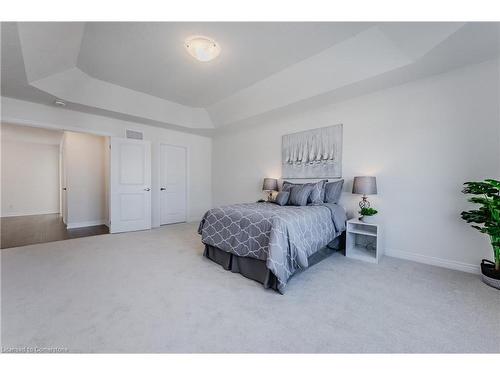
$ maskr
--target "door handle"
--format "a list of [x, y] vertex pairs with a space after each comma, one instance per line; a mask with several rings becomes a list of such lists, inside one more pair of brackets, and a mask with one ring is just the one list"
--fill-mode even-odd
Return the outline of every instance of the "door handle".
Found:
[[152, 189], [148, 188], [145, 188], [144, 191], [150, 191]]
[[160, 189], [161, 191], [165, 191], [166, 189], [166, 187], [161, 187]]
[[67, 191], [67, 188], [65, 187], [62, 188], [63, 191]]

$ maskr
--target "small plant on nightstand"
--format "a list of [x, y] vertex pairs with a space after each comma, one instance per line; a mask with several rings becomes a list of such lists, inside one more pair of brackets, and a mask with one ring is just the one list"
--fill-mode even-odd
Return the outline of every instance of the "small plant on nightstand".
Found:
[[368, 223], [372, 223], [375, 221], [374, 220], [373, 216], [377, 214], [378, 212], [376, 209], [368, 207], [366, 207], [360, 209], [359, 213], [361, 216], [359, 219], [360, 221]]

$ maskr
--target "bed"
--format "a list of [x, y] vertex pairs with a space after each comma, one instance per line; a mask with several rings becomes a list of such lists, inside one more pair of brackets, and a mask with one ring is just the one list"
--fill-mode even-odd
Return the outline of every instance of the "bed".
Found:
[[221, 265], [227, 270], [240, 273], [244, 276], [262, 283], [266, 288], [271, 288], [283, 294], [289, 280], [297, 271], [305, 269], [323, 259], [341, 246], [346, 220], [346, 213], [344, 208], [335, 203], [323, 203], [301, 206], [282, 206], [269, 202], [228, 205], [212, 209], [206, 212], [200, 223], [198, 231], [205, 246], [204, 256]]

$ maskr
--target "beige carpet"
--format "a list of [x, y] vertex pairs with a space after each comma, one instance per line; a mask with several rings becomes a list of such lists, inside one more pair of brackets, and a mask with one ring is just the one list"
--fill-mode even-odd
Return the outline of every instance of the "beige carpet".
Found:
[[73, 352], [500, 352], [500, 293], [482, 283], [478, 276], [386, 257], [377, 265], [351, 260], [336, 254], [292, 279], [284, 296], [264, 289], [257, 283], [226, 271], [202, 256], [202, 246], [194, 224], [180, 224], [150, 231], [91, 237], [2, 250], [2, 348], [61, 348]]

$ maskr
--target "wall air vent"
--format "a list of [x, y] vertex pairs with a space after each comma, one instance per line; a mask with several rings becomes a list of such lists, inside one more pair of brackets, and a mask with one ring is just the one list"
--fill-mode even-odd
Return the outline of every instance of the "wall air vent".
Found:
[[126, 137], [130, 139], [134, 139], [141, 140], [143, 139], [143, 133], [138, 131], [128, 130], [127, 128], [126, 133]]

